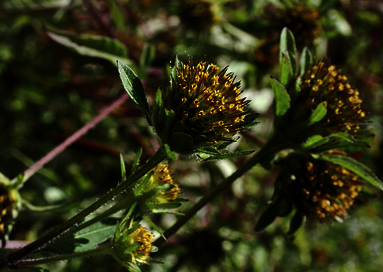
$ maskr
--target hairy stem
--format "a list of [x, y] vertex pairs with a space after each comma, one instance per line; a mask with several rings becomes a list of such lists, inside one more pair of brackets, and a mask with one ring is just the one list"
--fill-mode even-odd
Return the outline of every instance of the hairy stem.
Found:
[[126, 190], [131, 185], [150, 171], [156, 166], [167, 158], [166, 152], [161, 147], [149, 161], [140, 168], [124, 181], [97, 200], [92, 204], [74, 216], [64, 223], [50, 230], [33, 242], [22, 248], [9, 254], [0, 264], [0, 268], [5, 266], [12, 267], [16, 267], [22, 258], [23, 258], [37, 249], [56, 238], [66, 230], [79, 223], [90, 214], [106, 203], [107, 203], [122, 192]]
[[22, 266], [27, 265], [31, 266], [32, 265], [38, 265], [61, 261], [76, 258], [86, 257], [90, 257], [98, 255], [103, 255], [110, 254], [110, 251], [113, 245], [113, 244], [110, 243], [91, 250], [80, 252], [49, 257], [36, 259], [29, 259], [20, 261], [18, 264]]

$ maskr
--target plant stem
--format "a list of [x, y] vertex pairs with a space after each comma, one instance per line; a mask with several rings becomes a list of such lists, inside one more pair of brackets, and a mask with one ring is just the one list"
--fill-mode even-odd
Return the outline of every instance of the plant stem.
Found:
[[90, 257], [98, 255], [103, 255], [110, 254], [110, 250], [111, 250], [113, 246], [114, 245], [110, 243], [105, 245], [104, 245], [94, 249], [86, 251], [74, 253], [61, 255], [50, 257], [35, 259], [31, 259], [23, 260], [19, 261], [18, 265], [38, 265], [45, 264], [53, 262], [57, 262], [65, 260], [74, 259], [72, 258]]
[[87, 221], [76, 226], [70, 229], [61, 235], [61, 238], [64, 237], [71, 235], [95, 223], [102, 220], [115, 213], [125, 208], [130, 207], [131, 207], [135, 200], [136, 199], [130, 199], [124, 198], [123, 200], [110, 208], [104, 212]]
[[131, 185], [150, 171], [156, 166], [167, 158], [166, 152], [160, 147], [151, 159], [145, 164], [124, 181], [120, 183], [117, 187], [111, 190], [86, 208], [74, 216], [64, 223], [52, 229], [40, 237], [36, 240], [24, 247], [16, 251], [10, 253], [0, 264], [0, 268], [8, 265], [8, 267], [13, 267], [17, 266], [18, 262], [27, 255], [51, 241], [62, 233], [66, 230], [75, 225], [79, 223], [90, 214], [106, 203], [108, 202], [125, 190]]
[[[271, 155], [288, 147], [282, 142], [278, 141], [278, 137], [275, 136], [258, 152], [249, 160], [235, 171], [232, 175], [228, 177], [223, 181], [211, 190], [208, 194], [203, 197], [183, 216], [171, 227], [164, 232], [164, 236], [168, 238], [174, 234], [184, 225], [202, 208], [213, 199], [225, 190], [236, 180], [247, 172], [256, 165], [262, 161], [262, 159], [266, 158]], [[155, 241], [154, 246], [160, 246], [166, 241], [161, 237]]]
[[20, 187], [27, 180], [36, 172], [46, 164], [54, 158], [66, 148], [77, 140], [86, 133], [117, 107], [127, 100], [129, 96], [125, 92], [123, 95], [109, 106], [100, 112], [96, 117], [83, 127], [68, 138], [65, 141], [55, 148], [41, 159], [24, 172], [23, 182], [18, 186]]

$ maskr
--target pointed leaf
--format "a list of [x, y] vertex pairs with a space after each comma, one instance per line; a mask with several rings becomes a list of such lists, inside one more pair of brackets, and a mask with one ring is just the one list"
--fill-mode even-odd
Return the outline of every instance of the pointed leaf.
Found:
[[[307, 149], [311, 148], [324, 139], [323, 138], [321, 135], [314, 135], [310, 137], [309, 137], [306, 142], [301, 145], [301, 146], [303, 149]], [[327, 140], [324, 142], [328, 142], [328, 138]]]
[[154, 58], [155, 54], [155, 48], [152, 44], [146, 43], [145, 42], [144, 46], [140, 61], [140, 66], [141, 70], [145, 69], [150, 65]]
[[132, 64], [127, 58], [127, 51], [125, 46], [117, 40], [102, 36], [77, 35], [72, 33], [54, 30], [50, 29], [47, 34], [50, 38], [56, 42], [71, 49], [75, 50], [79, 54], [91, 57], [95, 57], [105, 59], [110, 61], [114, 64], [116, 63], [116, 59], [120, 59], [121, 62]]
[[152, 116], [153, 122], [154, 127], [157, 129], [160, 125], [161, 120], [160, 113], [162, 102], [162, 94], [161, 89], [158, 89], [156, 93], [154, 107]]
[[286, 86], [294, 76], [292, 70], [292, 68], [290, 58], [288, 52], [283, 52], [282, 55], [280, 66], [281, 66], [280, 77], [280, 81], [283, 86]]
[[366, 166], [359, 162], [349, 157], [342, 156], [336, 155], [320, 155], [319, 159], [334, 163], [343, 167], [350, 171], [379, 189], [383, 190], [383, 184], [381, 180]]
[[288, 234], [288, 235], [292, 235], [303, 225], [305, 217], [305, 215], [301, 212], [297, 210], [291, 220], [290, 223]]
[[121, 173], [122, 181], [126, 180], [126, 172], [125, 163], [122, 153], [120, 153], [120, 163]]
[[214, 156], [210, 156], [206, 158], [201, 157], [204, 162], [211, 161], [217, 161], [225, 159], [229, 159], [243, 157], [248, 155], [254, 152], [256, 150], [252, 150], [250, 151], [240, 151], [228, 152], [224, 154]]
[[276, 203], [271, 203], [261, 215], [257, 222], [254, 230], [258, 232], [263, 230], [272, 223], [274, 222], [274, 221], [277, 217], [278, 211], [278, 207], [274, 204]]
[[300, 70], [301, 68], [300, 75], [302, 76], [305, 72], [307, 67], [311, 65], [313, 61], [313, 58], [311, 52], [305, 47], [301, 55], [300, 62]]
[[174, 160], [178, 159], [177, 158], [176, 154], [175, 153], [171, 151], [170, 147], [166, 144], [164, 146], [165, 153], [166, 152], [168, 157]]
[[308, 125], [311, 125], [322, 120], [327, 113], [327, 110], [325, 106], [324, 107], [324, 102], [323, 102], [319, 104], [312, 113], [308, 121]]
[[219, 155], [221, 154], [216, 148], [212, 147], [201, 147], [203, 148], [199, 148], [198, 151], [198, 152], [210, 155]]
[[119, 74], [123, 84], [124, 88], [131, 98], [144, 112], [149, 125], [152, 125], [151, 115], [150, 113], [149, 106], [147, 101], [145, 92], [144, 87], [141, 81], [138, 77], [130, 67], [124, 64], [117, 60]]
[[134, 172], [136, 169], [138, 165], [140, 159], [142, 155], [143, 149], [144, 148], [140, 147], [139, 150], [138, 150], [133, 163], [132, 166], [131, 172]]
[[147, 184], [153, 175], [153, 171], [152, 171], [147, 174], [146, 175], [144, 178], [143, 182], [138, 186], [134, 189], [134, 194], [135, 196], [139, 196], [141, 193], [141, 192], [143, 189]]
[[290, 98], [284, 86], [280, 84], [277, 80], [272, 77], [270, 77], [270, 79], [274, 95], [274, 112], [276, 119], [284, 115], [290, 106]]
[[156, 231], [162, 236], [165, 241], [167, 240], [162, 231], [148, 218], [144, 216], [143, 217], [143, 218], [150, 226], [152, 228]]
[[280, 41], [280, 63], [282, 63], [282, 53], [287, 51], [291, 53], [296, 56], [297, 54], [296, 46], [295, 44], [295, 40], [292, 32], [285, 27], [282, 31]]

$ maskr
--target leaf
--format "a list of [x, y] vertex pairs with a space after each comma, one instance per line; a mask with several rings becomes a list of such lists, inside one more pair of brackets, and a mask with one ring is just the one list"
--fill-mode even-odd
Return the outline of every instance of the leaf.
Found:
[[277, 218], [278, 210], [278, 205], [275, 205], [275, 203], [271, 203], [261, 215], [257, 222], [254, 230], [258, 232], [263, 230], [272, 223], [273, 223], [276, 218]]
[[143, 149], [144, 148], [140, 147], [139, 150], [138, 150], [133, 163], [132, 166], [131, 172], [134, 172], [137, 168], [139, 161], [142, 155]]
[[210, 155], [219, 155], [221, 154], [216, 148], [212, 147], [203, 147], [201, 148], [200, 148], [197, 150], [198, 152]]
[[40, 250], [43, 251], [48, 251], [53, 253], [62, 254], [68, 254], [76, 252], [80, 252], [96, 248], [98, 244], [112, 237], [114, 233], [118, 219], [112, 218], [107, 219], [96, 223], [68, 237], [60, 238], [49, 244], [45, 247]]
[[140, 195], [141, 193], [141, 192], [146, 185], [149, 181], [152, 176], [153, 176], [153, 172], [149, 172], [145, 177], [143, 181], [140, 185], [135, 188], [134, 189], [134, 194], [136, 197]]
[[[309, 137], [306, 142], [301, 145], [302, 148], [306, 149], [313, 148], [311, 147], [316, 146], [316, 144], [321, 142], [323, 139], [324, 138], [320, 135], [314, 135], [310, 137]], [[325, 142], [328, 142], [329, 139], [327, 137]]]
[[327, 113], [327, 110], [325, 106], [324, 107], [324, 102], [323, 102], [319, 104], [312, 113], [308, 121], [308, 125], [311, 125], [322, 120]]
[[281, 65], [280, 74], [280, 81], [283, 86], [286, 86], [294, 76], [292, 69], [290, 58], [288, 53], [287, 51], [282, 53], [282, 56], [280, 64]]
[[237, 151], [219, 155], [213, 156], [215, 155], [206, 158], [202, 158], [202, 160], [206, 162], [209, 161], [216, 161], [226, 159], [238, 158], [241, 157], [246, 156], [254, 152], [256, 150], [252, 150], [250, 151]]
[[287, 51], [295, 56], [297, 55], [296, 45], [295, 44], [295, 40], [293, 34], [289, 29], [285, 27], [282, 31], [280, 41], [280, 51], [279, 60], [281, 64], [282, 62], [282, 55]]
[[126, 180], [126, 171], [124, 159], [122, 153], [120, 153], [120, 163], [121, 173], [122, 181]]
[[49, 30], [47, 33], [49, 37], [58, 43], [64, 46], [74, 49], [79, 54], [91, 57], [95, 57], [105, 59], [111, 61], [114, 65], [117, 59], [127, 64], [133, 64], [127, 58], [127, 50], [124, 45], [117, 40], [102, 36], [98, 36], [78, 35], [67, 32], [65, 32], [54, 30]]
[[165, 241], [167, 240], [162, 231], [148, 218], [144, 216], [143, 215], [143, 219], [156, 231], [162, 236], [160, 237], [163, 237]]
[[300, 70], [301, 68], [300, 74], [302, 77], [305, 72], [307, 67], [307, 66], [311, 65], [313, 61], [313, 58], [311, 52], [305, 47], [301, 55], [300, 62]]
[[178, 159], [177, 158], [176, 154], [175, 153], [171, 151], [170, 147], [166, 144], [164, 144], [164, 149], [167, 154], [168, 157], [174, 160]]
[[161, 119], [162, 119], [160, 115], [161, 115], [161, 112], [160, 112], [162, 104], [162, 94], [161, 89], [158, 89], [156, 93], [154, 104], [154, 107], [152, 116], [153, 124], [156, 129], [160, 126]]
[[140, 61], [140, 67], [142, 73], [152, 62], [155, 56], [155, 48], [152, 44], [146, 43], [145, 42], [144, 46]]
[[117, 60], [119, 74], [123, 84], [124, 88], [131, 98], [144, 112], [149, 125], [152, 125], [151, 115], [150, 113], [149, 106], [147, 101], [145, 92], [144, 87], [141, 81], [138, 77], [130, 67], [124, 64]]
[[276, 119], [284, 115], [289, 108], [290, 106], [290, 98], [284, 86], [280, 84], [277, 80], [272, 77], [270, 77], [270, 79], [274, 95], [274, 112]]
[[341, 166], [352, 172], [358, 176], [371, 184], [376, 187], [382, 190], [383, 190], [383, 184], [382, 182], [368, 167], [361, 163], [349, 157], [342, 156], [338, 155], [322, 155], [318, 158]]
[[304, 222], [305, 216], [302, 212], [297, 210], [291, 220], [290, 223], [288, 234], [288, 235], [292, 235], [301, 227]]

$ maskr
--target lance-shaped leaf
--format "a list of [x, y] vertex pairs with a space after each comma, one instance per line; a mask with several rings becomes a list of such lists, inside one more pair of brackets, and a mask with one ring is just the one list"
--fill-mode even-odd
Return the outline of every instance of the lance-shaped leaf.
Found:
[[382, 190], [383, 190], [383, 184], [382, 182], [368, 167], [361, 163], [349, 157], [342, 156], [336, 155], [322, 155], [318, 157], [320, 158], [319, 159], [323, 160], [339, 165], [352, 172], [358, 176], [362, 179], [368, 182], [374, 186]]
[[143, 219], [156, 231], [162, 236], [160, 237], [163, 237], [166, 242], [166, 238], [163, 233], [157, 226], [155, 223], [154, 223], [148, 218], [144, 216], [143, 215]]
[[110, 61], [114, 64], [116, 63], [116, 59], [119, 59], [121, 62], [132, 65], [131, 61], [127, 59], [127, 50], [125, 46], [117, 40], [102, 36], [77, 35], [72, 33], [54, 30], [49, 30], [47, 34], [52, 39], [56, 42], [62, 45], [72, 49], [78, 53], [85, 56], [94, 57], [105, 59]]
[[144, 87], [141, 81], [138, 77], [130, 67], [124, 64], [117, 60], [119, 74], [123, 84], [124, 88], [131, 98], [141, 109], [145, 113], [147, 121], [148, 121], [149, 125], [152, 125], [151, 115], [150, 113], [149, 106], [147, 101], [145, 92]]
[[237, 158], [246, 156], [254, 152], [256, 150], [252, 150], [250, 151], [239, 151], [229, 152], [219, 155], [214, 155], [210, 156], [201, 154], [199, 156], [200, 159], [205, 162], [210, 161], [217, 161], [227, 159]]
[[270, 76], [270, 81], [272, 86], [274, 97], [274, 112], [276, 121], [279, 121], [280, 117], [284, 115], [289, 108], [290, 106], [290, 97], [287, 92], [284, 86], [279, 83], [275, 78], [271, 77]]
[[282, 54], [287, 51], [295, 56], [297, 55], [296, 45], [295, 44], [295, 40], [292, 32], [286, 28], [285, 27], [282, 31], [280, 39], [280, 51], [279, 60], [281, 64], [282, 62]]
[[301, 55], [300, 62], [300, 74], [301, 76], [305, 73], [306, 69], [307, 66], [312, 64], [313, 60], [313, 58], [311, 52], [305, 47]]
[[297, 210], [291, 220], [290, 223], [288, 234], [288, 235], [292, 235], [302, 226], [304, 222], [305, 216], [301, 211]]

